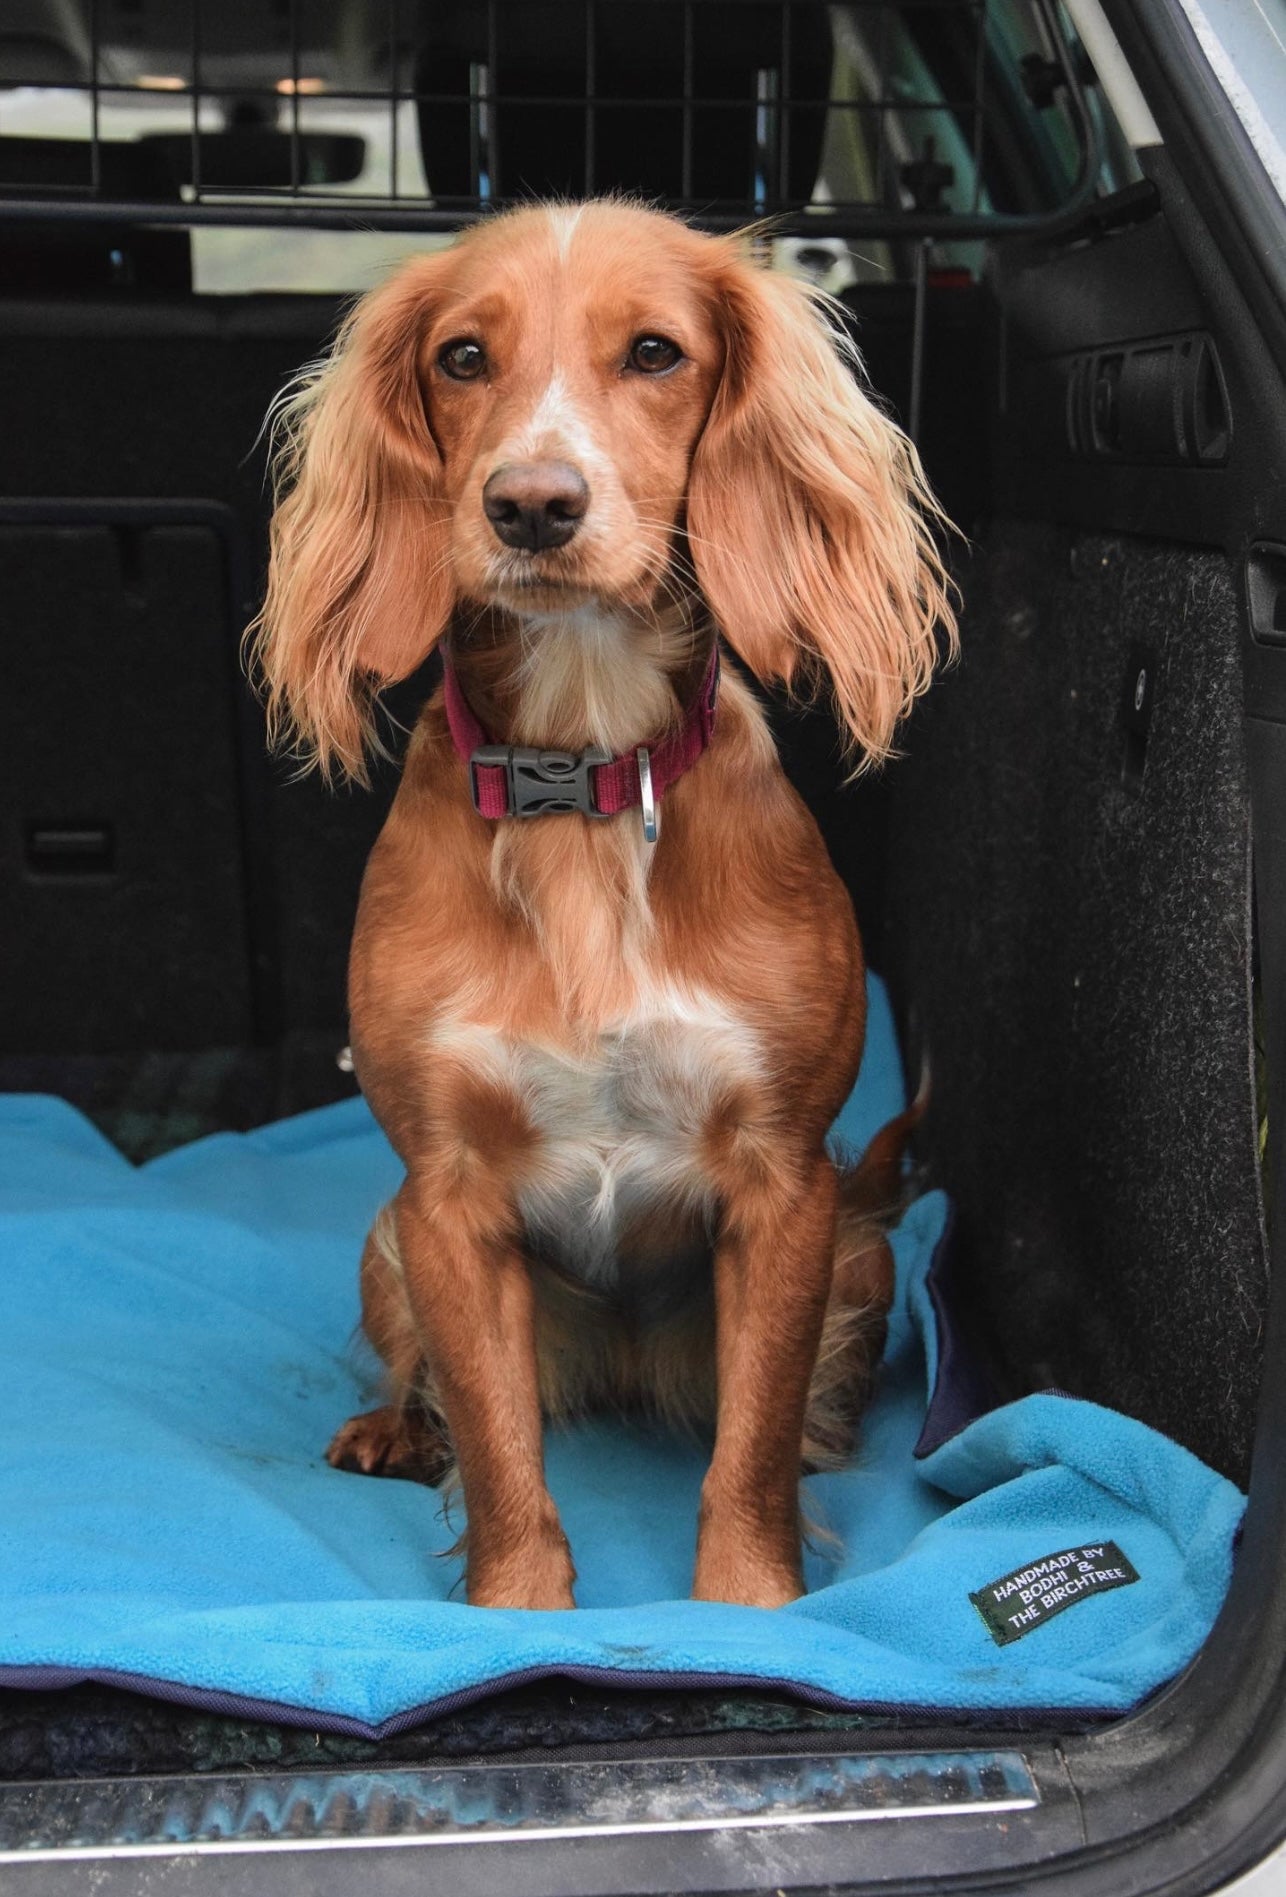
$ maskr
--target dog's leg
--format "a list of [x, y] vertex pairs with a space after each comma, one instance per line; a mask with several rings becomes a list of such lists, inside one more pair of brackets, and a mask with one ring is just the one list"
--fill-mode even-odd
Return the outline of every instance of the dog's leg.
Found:
[[533, 1288], [528, 1264], [504, 1229], [496, 1230], [484, 1197], [462, 1191], [419, 1191], [413, 1178], [396, 1200], [397, 1231], [408, 1301], [457, 1460], [467, 1513], [467, 1598], [472, 1604], [534, 1608], [572, 1608], [574, 1571], [566, 1538], [544, 1480]]
[[449, 1472], [453, 1458], [450, 1442], [434, 1397], [406, 1291], [392, 1205], [386, 1205], [379, 1214], [364, 1246], [360, 1272], [363, 1330], [386, 1366], [391, 1398], [389, 1404], [351, 1419], [335, 1435], [326, 1453], [331, 1465], [345, 1471], [420, 1481], [437, 1487]]
[[764, 1606], [778, 1606], [803, 1592], [798, 1507], [798, 1486], [806, 1404], [833, 1275], [837, 1190], [834, 1166], [820, 1154], [802, 1163], [791, 1179], [759, 1177], [724, 1195], [723, 1229], [715, 1254], [717, 1401], [716, 1444], [703, 1489], [693, 1594], [697, 1598]]

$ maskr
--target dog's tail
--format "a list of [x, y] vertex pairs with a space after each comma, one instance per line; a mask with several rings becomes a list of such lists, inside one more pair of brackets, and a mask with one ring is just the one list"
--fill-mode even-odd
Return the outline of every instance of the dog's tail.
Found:
[[904, 1162], [908, 1147], [927, 1110], [929, 1096], [927, 1078], [909, 1107], [878, 1130], [855, 1165], [840, 1168], [839, 1216], [842, 1228], [847, 1223], [887, 1225], [894, 1222], [909, 1197]]
[[[831, 1295], [809, 1393], [803, 1444], [803, 1472], [814, 1473], [843, 1467], [853, 1456], [859, 1422], [871, 1395], [886, 1336], [887, 1317], [894, 1293], [894, 1260], [886, 1233], [908, 1201], [910, 1187], [903, 1163], [907, 1145], [927, 1109], [928, 1091], [924, 1086], [910, 1107], [880, 1128], [857, 1164], [839, 1167], [839, 1199]], [[805, 1519], [807, 1537], [818, 1545], [834, 1539], [815, 1516]]]

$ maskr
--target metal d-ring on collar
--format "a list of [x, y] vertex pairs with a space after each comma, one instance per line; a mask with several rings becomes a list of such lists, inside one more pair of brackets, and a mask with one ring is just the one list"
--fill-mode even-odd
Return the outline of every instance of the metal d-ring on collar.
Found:
[[635, 753], [639, 778], [643, 834], [646, 842], [656, 844], [660, 833], [660, 812], [654, 795], [650, 753], [646, 746], [640, 746]]

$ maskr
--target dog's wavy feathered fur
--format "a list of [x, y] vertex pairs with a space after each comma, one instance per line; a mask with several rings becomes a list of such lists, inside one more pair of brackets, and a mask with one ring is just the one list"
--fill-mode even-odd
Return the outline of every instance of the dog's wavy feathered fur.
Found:
[[[862, 961], [851, 909], [811, 819], [784, 779], [756, 698], [728, 672], [710, 748], [666, 793], [657, 847], [645, 843], [636, 811], [595, 823], [578, 815], [490, 823], [475, 813], [438, 694], [412, 734], [400, 791], [364, 882], [349, 979], [355, 1064], [365, 1093], [407, 1167], [406, 1184], [376, 1221], [362, 1261], [363, 1323], [389, 1369], [391, 1403], [341, 1429], [329, 1453], [337, 1465], [441, 1480], [456, 1461], [468, 1511], [468, 1598], [493, 1605], [570, 1606], [574, 1569], [541, 1469], [540, 1420], [618, 1404], [715, 1435], [703, 1497], [694, 1593], [768, 1606], [800, 1591], [798, 1473], [847, 1456], [881, 1342], [892, 1273], [879, 1215], [896, 1183], [892, 1133], [860, 1169], [837, 1174], [823, 1142], [858, 1068], [864, 1025]], [[449, 250], [414, 261], [356, 306], [325, 361], [307, 370], [276, 412], [278, 492], [268, 596], [253, 637], [273, 734], [327, 773], [362, 778], [378, 689], [409, 674], [448, 632], [457, 680], [480, 722], [500, 742], [627, 752], [684, 720], [719, 637], [760, 681], [807, 693], [828, 680], [855, 770], [888, 756], [900, 720], [955, 636], [932, 499], [913, 447], [866, 392], [853, 351], [814, 291], [758, 267], [743, 240], [705, 236], [635, 205], [536, 206], [480, 225]], [[483, 501], [516, 466], [529, 486], [573, 470], [586, 506], [558, 546], [506, 539]]]

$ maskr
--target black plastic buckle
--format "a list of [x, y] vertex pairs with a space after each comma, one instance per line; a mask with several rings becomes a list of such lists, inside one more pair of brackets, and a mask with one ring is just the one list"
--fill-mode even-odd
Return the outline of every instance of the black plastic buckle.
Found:
[[475, 807], [481, 813], [477, 773], [478, 767], [502, 768], [506, 775], [509, 816], [518, 818], [575, 812], [597, 820], [611, 814], [600, 811], [594, 803], [591, 770], [612, 761], [611, 753], [593, 746], [580, 753], [515, 746], [489, 745], [477, 748], [470, 756], [470, 785]]

